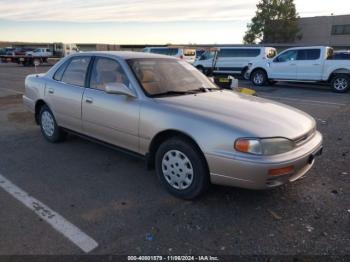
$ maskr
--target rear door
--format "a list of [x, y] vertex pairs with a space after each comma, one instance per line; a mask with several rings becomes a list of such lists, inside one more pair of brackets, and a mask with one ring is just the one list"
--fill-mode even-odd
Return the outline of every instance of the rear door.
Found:
[[302, 49], [298, 50], [297, 61], [296, 60], [297, 66], [297, 79], [300, 80], [322, 80], [323, 62], [321, 58], [321, 49], [317, 48], [315, 49]]
[[131, 89], [131, 85], [127, 75], [119, 62], [113, 59], [104, 57], [95, 57], [91, 72], [91, 78], [88, 89], [87, 87], [83, 95], [82, 109], [83, 132], [87, 135], [109, 143], [124, 148], [137, 152], [139, 151], [139, 144], [138, 131], [140, 104], [139, 99], [129, 97], [125, 95], [115, 94], [110, 94], [105, 92], [105, 88], [108, 83], [122, 83]]
[[296, 62], [297, 56], [297, 51], [295, 50], [289, 50], [284, 52], [279, 55], [268, 64], [269, 66], [267, 67], [269, 78], [278, 79], [294, 80], [297, 79], [297, 66]]
[[87, 56], [77, 56], [69, 60], [60, 67], [59, 68], [54, 75], [53, 80], [48, 82], [46, 86], [45, 93], [46, 98], [51, 110], [52, 110], [59, 125], [78, 132], [82, 131], [81, 114], [81, 102], [85, 87], [87, 72], [91, 57]]

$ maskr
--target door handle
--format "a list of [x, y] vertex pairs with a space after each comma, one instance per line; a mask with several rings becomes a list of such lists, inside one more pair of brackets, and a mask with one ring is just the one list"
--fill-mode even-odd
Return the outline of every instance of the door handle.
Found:
[[86, 97], [85, 100], [86, 103], [92, 104], [93, 103], [93, 99], [90, 97]]
[[296, 66], [296, 64], [294, 62], [293, 64], [289, 64], [292, 66]]
[[320, 64], [312, 64], [315, 66], [320, 66]]
[[48, 91], [49, 94], [54, 94], [54, 89], [53, 88], [49, 88]]

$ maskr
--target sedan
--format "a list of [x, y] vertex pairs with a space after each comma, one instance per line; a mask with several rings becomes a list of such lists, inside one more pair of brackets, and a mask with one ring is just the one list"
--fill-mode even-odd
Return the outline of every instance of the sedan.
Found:
[[314, 158], [322, 152], [322, 136], [316, 129], [315, 120], [307, 114], [294, 108], [273, 101], [241, 94], [228, 90], [222, 90], [191, 65], [181, 60], [161, 55], [131, 52], [85, 52], [71, 55], [63, 59], [44, 74], [27, 76], [25, 82], [24, 104], [32, 111], [44, 137], [48, 141], [54, 143], [63, 141], [68, 133], [73, 133], [143, 158], [149, 168], [155, 168], [159, 180], [169, 192], [179, 198], [192, 199], [203, 193], [211, 184], [215, 184], [254, 189], [269, 189], [297, 180], [308, 172], [314, 164]]

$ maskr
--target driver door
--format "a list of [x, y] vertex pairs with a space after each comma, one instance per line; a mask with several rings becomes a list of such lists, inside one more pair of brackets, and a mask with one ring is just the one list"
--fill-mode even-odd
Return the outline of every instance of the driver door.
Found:
[[110, 94], [105, 91], [105, 88], [108, 83], [122, 83], [130, 88], [130, 82], [124, 70], [119, 62], [110, 58], [100, 57], [96, 57], [93, 64], [89, 86], [84, 93], [82, 103], [82, 112], [83, 132], [87, 135], [100, 140], [135, 152], [139, 152], [139, 118], [140, 104], [138, 98], [135, 98], [119, 94]]
[[270, 68], [269, 77], [273, 79], [283, 79], [290, 80], [297, 79], [297, 61], [296, 63], [297, 55], [297, 50], [290, 50], [282, 53], [270, 62], [269, 63]]

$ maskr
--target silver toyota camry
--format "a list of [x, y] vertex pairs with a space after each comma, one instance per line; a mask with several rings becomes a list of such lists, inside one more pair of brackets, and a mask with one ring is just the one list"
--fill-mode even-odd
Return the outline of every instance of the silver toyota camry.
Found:
[[315, 119], [305, 113], [294, 108], [272, 101], [220, 89], [190, 64], [178, 59], [160, 55], [131, 52], [87, 52], [72, 55], [63, 59], [44, 74], [26, 76], [25, 87], [24, 104], [34, 113], [36, 122], [40, 125], [44, 138], [51, 142], [62, 142], [69, 132], [91, 139], [146, 159], [148, 168], [154, 168], [161, 182], [169, 192], [178, 197], [186, 199], [192, 199], [204, 192], [211, 183], [253, 189], [268, 189], [296, 180], [308, 172], [313, 165], [315, 157], [322, 152], [322, 136], [316, 129]]

